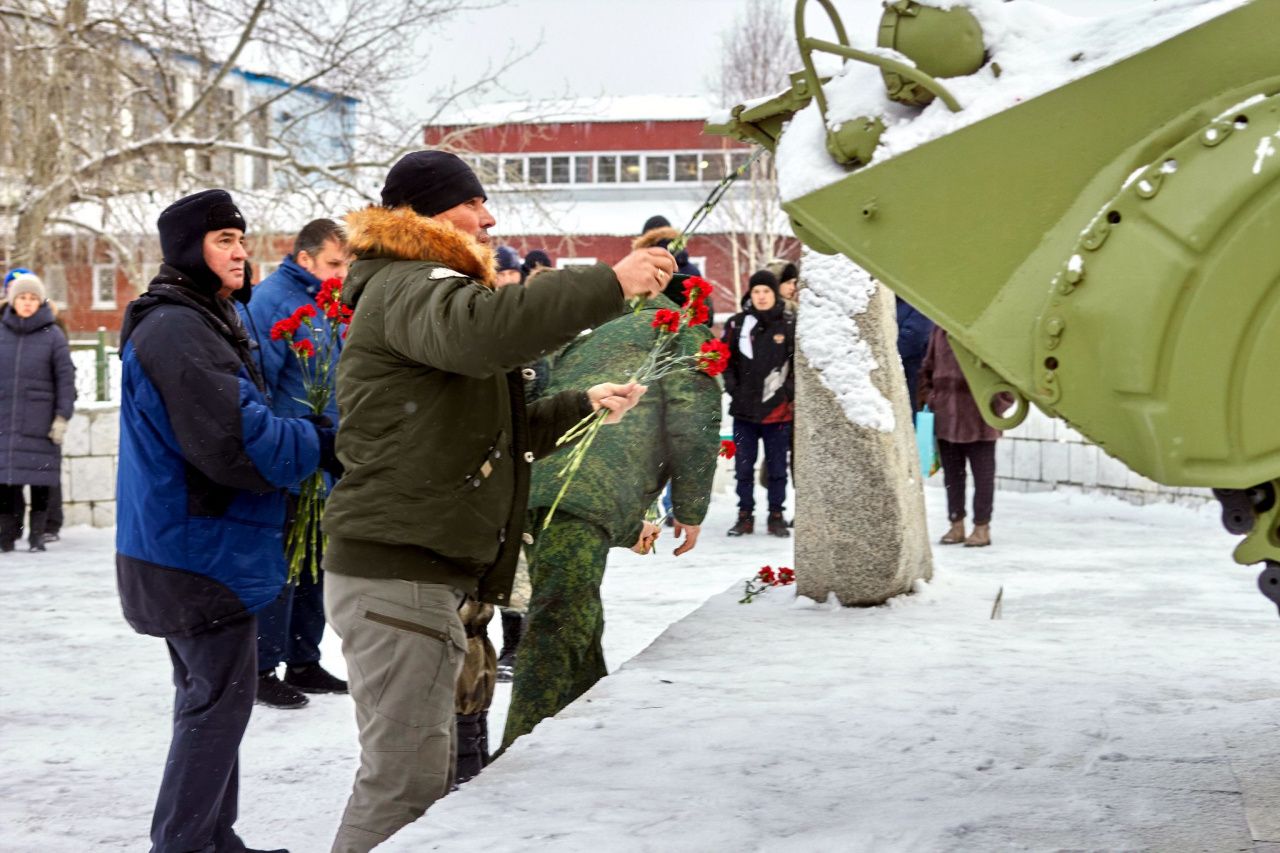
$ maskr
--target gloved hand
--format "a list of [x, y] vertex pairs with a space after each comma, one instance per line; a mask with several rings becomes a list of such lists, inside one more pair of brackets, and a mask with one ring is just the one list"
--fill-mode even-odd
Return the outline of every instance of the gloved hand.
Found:
[[319, 466], [336, 479], [343, 475], [344, 469], [335, 452], [336, 430], [332, 425], [332, 421], [324, 415], [304, 415], [304, 419], [312, 423], [316, 431], [320, 446], [320, 457]]
[[55, 416], [52, 423], [48, 436], [49, 440], [57, 446], [61, 446], [63, 442], [67, 428], [68, 422], [67, 418], [60, 416]]

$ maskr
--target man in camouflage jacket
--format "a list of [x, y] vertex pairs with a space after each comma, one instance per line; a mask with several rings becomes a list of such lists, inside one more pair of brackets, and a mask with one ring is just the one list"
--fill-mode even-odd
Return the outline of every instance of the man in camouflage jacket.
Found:
[[[545, 531], [541, 525], [563, 482], [556, 475], [563, 462], [563, 450], [534, 464], [529, 504], [535, 541], [530, 567], [533, 589], [504, 735], [504, 748], [545, 718], [555, 715], [607, 673], [601, 645], [605, 619], [599, 593], [609, 547], [648, 548], [659, 528], [644, 522], [644, 515], [671, 481], [675, 532], [686, 540], [674, 553], [681, 554], [693, 548], [707, 510], [719, 444], [720, 390], [718, 381], [690, 365], [651, 383], [645, 398], [618, 427], [599, 433]], [[643, 363], [659, 332], [652, 324], [656, 310], [677, 308], [665, 295], [650, 299], [639, 313], [629, 313], [574, 341], [553, 361], [548, 395], [606, 380], [626, 379]], [[711, 335], [704, 326], [681, 328], [672, 350], [675, 356], [694, 356]]]

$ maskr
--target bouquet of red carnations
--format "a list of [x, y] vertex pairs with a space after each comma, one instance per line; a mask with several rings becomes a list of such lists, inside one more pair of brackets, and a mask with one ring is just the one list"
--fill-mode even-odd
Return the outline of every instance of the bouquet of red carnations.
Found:
[[[334, 393], [333, 354], [351, 319], [352, 310], [341, 302], [342, 281], [335, 278], [324, 281], [314, 304], [303, 304], [290, 316], [275, 323], [270, 332], [271, 339], [285, 341], [300, 366], [306, 398], [297, 400], [310, 408], [313, 415], [323, 417]], [[327, 492], [323, 471], [318, 469], [301, 482], [295, 519], [288, 532], [285, 546], [289, 581], [296, 582], [304, 566], [308, 565], [315, 580], [324, 542], [321, 523]], [[300, 337], [303, 327], [307, 330], [306, 337]], [[322, 311], [325, 320], [318, 319]]]

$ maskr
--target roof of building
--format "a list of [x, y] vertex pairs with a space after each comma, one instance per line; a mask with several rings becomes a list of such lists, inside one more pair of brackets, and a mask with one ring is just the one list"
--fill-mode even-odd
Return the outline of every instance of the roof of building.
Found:
[[545, 124], [579, 122], [702, 121], [720, 109], [719, 104], [702, 95], [639, 95], [627, 96], [584, 97], [528, 101], [505, 101], [458, 108], [447, 112], [431, 123], [435, 126], [526, 124]]

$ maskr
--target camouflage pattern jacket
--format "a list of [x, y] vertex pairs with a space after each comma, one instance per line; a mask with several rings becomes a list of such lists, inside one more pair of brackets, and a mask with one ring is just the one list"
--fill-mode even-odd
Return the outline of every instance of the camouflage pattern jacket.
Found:
[[[612, 547], [630, 547], [637, 542], [645, 513], [671, 480], [674, 518], [686, 524], [700, 525], [706, 515], [719, 443], [721, 410], [719, 381], [692, 367], [674, 372], [650, 384], [647, 395], [618, 424], [603, 426], [557, 510], [597, 524], [606, 531]], [[660, 296], [648, 301], [638, 314], [628, 313], [574, 340], [553, 359], [547, 395], [602, 382], [625, 382], [644, 361], [660, 332], [651, 325], [657, 309], [677, 307], [668, 298]], [[534, 463], [529, 506], [533, 510], [550, 508], [563, 482], [556, 477], [566, 452], [562, 450]], [[677, 355], [693, 355], [711, 336], [706, 327], [682, 328], [670, 352]]]

